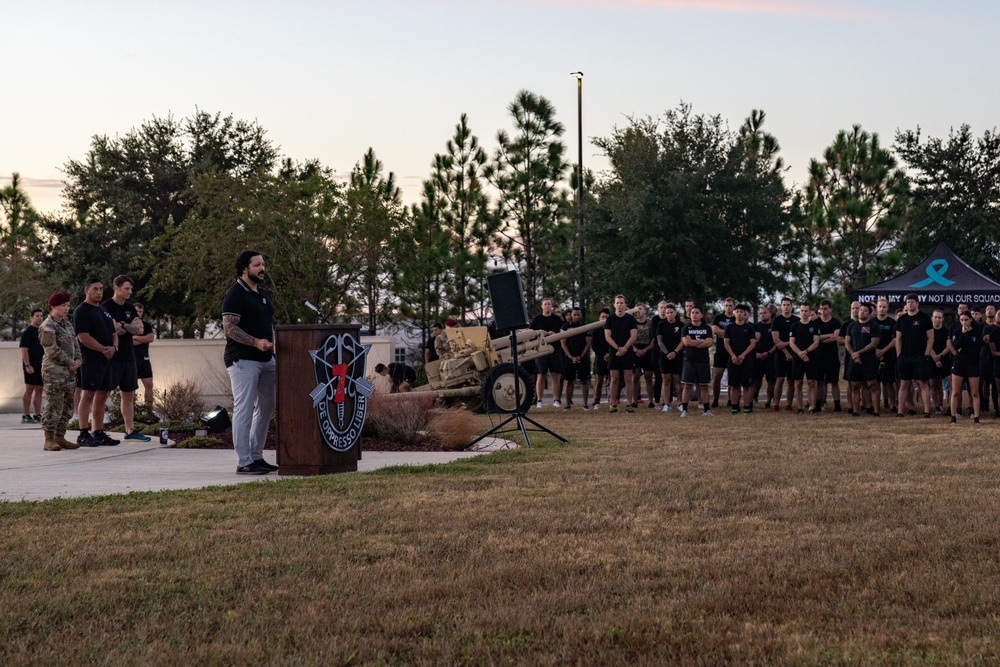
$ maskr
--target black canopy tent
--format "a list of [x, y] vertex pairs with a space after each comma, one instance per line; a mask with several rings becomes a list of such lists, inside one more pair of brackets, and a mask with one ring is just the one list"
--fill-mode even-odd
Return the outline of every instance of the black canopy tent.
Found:
[[887, 281], [853, 291], [852, 300], [864, 302], [873, 302], [881, 298], [888, 299], [890, 307], [902, 306], [904, 297], [911, 292], [917, 294], [922, 309], [939, 308], [946, 310], [954, 310], [960, 302], [971, 305], [1000, 304], [1000, 284], [978, 272], [958, 257], [945, 243], [940, 242], [922, 262], [912, 269]]

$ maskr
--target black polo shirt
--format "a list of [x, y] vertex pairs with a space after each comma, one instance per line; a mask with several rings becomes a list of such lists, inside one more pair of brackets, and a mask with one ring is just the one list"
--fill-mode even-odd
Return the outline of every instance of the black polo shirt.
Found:
[[[263, 288], [258, 286], [258, 291], [254, 292], [241, 279], [237, 279], [225, 294], [222, 304], [222, 315], [236, 315], [241, 319], [236, 326], [254, 338], [264, 339], [273, 342], [273, 302], [268, 292]], [[227, 337], [224, 359], [227, 367], [231, 366], [234, 361], [243, 360], [263, 362], [271, 361], [273, 355], [272, 351], [263, 352], [255, 347], [239, 343]]]

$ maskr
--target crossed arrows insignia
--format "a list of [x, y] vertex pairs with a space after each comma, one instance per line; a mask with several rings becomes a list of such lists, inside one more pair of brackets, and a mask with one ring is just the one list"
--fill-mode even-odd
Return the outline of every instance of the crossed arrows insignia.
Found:
[[[374, 385], [365, 379], [363, 371], [370, 345], [359, 345], [354, 338], [345, 334], [338, 336], [331, 336], [327, 338], [320, 350], [309, 350], [310, 355], [314, 362], [326, 367], [328, 372], [334, 370], [334, 365], [326, 360], [330, 353], [335, 350], [337, 360], [336, 365], [340, 366], [344, 365], [344, 357], [345, 351], [353, 354], [353, 359], [347, 364], [349, 371], [344, 377], [346, 383], [344, 388], [345, 392], [353, 396], [360, 395], [370, 398]], [[330, 390], [336, 389], [336, 383], [342, 379], [338, 373], [324, 383], [319, 383], [310, 393], [315, 408], [329, 395]], [[357, 372], [357, 367], [360, 362], [362, 372]], [[341, 412], [344, 404], [340, 403], [338, 407]]]

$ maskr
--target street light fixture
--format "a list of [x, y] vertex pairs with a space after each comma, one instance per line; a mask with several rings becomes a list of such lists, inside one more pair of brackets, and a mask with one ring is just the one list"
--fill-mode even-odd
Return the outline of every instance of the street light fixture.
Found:
[[578, 154], [577, 193], [578, 227], [579, 263], [578, 292], [579, 303], [582, 313], [583, 321], [588, 321], [586, 303], [584, 295], [585, 287], [585, 259], [584, 236], [583, 193], [583, 168], [582, 164], [583, 154], [582, 109], [582, 82], [583, 74], [581, 70], [570, 74], [577, 79], [578, 103]]

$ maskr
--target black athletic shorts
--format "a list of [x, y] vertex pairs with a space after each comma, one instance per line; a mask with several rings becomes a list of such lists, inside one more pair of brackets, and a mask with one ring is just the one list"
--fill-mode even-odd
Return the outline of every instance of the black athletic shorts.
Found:
[[550, 374], [548, 373], [558, 374], [561, 372], [560, 367], [561, 356], [554, 354], [534, 358], [535, 366], [535, 370], [536, 374]]
[[817, 362], [819, 370], [819, 381], [823, 384], [837, 384], [840, 379], [840, 360], [836, 354], [831, 356], [818, 358]]
[[578, 363], [566, 362], [564, 368], [563, 379], [570, 382], [577, 380], [584, 382], [590, 381], [590, 365], [589, 360], [585, 359]]
[[860, 362], [855, 363], [852, 359], [848, 372], [849, 374], [847, 379], [852, 382], [870, 382], [877, 379], [879, 362], [873, 351], [871, 351], [861, 356]]
[[134, 357], [123, 359], [111, 359], [112, 375], [112, 389], [119, 388], [124, 392], [134, 392], [137, 388], [137, 371]]
[[25, 371], [22, 364], [22, 369], [25, 385], [36, 386], [43, 386], [43, 381], [41, 371], [41, 366], [34, 367], [34, 372], [30, 374]]
[[667, 375], [680, 375], [683, 368], [683, 357], [681, 354], [677, 354], [673, 359], [669, 359], [666, 355], [661, 354], [659, 361], [660, 373]]
[[851, 367], [854, 363], [852, 357], [845, 350], [843, 362], [843, 376], [842, 376], [844, 380], [850, 381], [850, 371]]
[[941, 358], [941, 364], [940, 368], [933, 360], [928, 360], [929, 378], [933, 380], [949, 378], [951, 374], [951, 367], [953, 360], [951, 355], [943, 355]]
[[773, 355], [762, 359], [754, 359], [754, 376], [756, 382], [760, 382], [765, 378], [771, 383], [775, 382], [776, 376], [774, 359]]
[[608, 361], [604, 359], [604, 354], [594, 353], [594, 374], [602, 376], [607, 376], [609, 373]]
[[808, 380], [815, 381], [820, 379], [820, 369], [818, 361], [814, 358], [810, 357], [809, 362], [804, 362], [797, 356], [793, 358], [791, 365], [792, 369], [790, 377], [793, 381], [802, 380], [804, 376]]
[[706, 385], [711, 383], [711, 368], [707, 362], [694, 362], [684, 361], [681, 376], [682, 384], [695, 384]]
[[887, 353], [883, 356], [879, 366], [878, 377], [879, 382], [888, 383], [893, 383], [896, 379], [896, 355]]
[[727, 369], [730, 357], [730, 356], [723, 345], [717, 345], [717, 346], [713, 359], [713, 368]]
[[963, 364], [961, 360], [956, 358], [952, 365], [951, 371], [952, 375], [958, 376], [964, 378], [976, 378], [980, 377], [980, 369], [978, 359], [976, 362], [972, 363]]
[[778, 378], [791, 378], [793, 369], [793, 360], [788, 360], [785, 355], [784, 351], [775, 349], [774, 356], [775, 376]]
[[630, 349], [622, 356], [618, 356], [617, 351], [613, 349], [609, 354], [608, 366], [610, 371], [623, 370], [627, 370], [631, 371], [635, 366], [634, 352]]
[[142, 357], [136, 359], [137, 378], [140, 379], [153, 378], [151, 363], [149, 357]]
[[727, 367], [728, 386], [732, 387], [749, 387], [753, 386], [755, 379], [754, 369], [755, 365], [751, 359], [747, 358], [742, 364], [737, 365], [731, 361]]
[[78, 385], [82, 390], [93, 391], [110, 391], [114, 388], [112, 374], [112, 364], [110, 360], [104, 360], [103, 362], [93, 361], [86, 362], [79, 368]]
[[915, 380], [924, 382], [928, 380], [930, 376], [927, 357], [922, 355], [904, 355], [897, 358], [897, 378], [904, 381]]
[[644, 355], [640, 356], [633, 354], [634, 362], [633, 369], [641, 371], [653, 371], [656, 367], [654, 360], [652, 350]]

